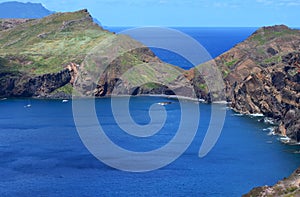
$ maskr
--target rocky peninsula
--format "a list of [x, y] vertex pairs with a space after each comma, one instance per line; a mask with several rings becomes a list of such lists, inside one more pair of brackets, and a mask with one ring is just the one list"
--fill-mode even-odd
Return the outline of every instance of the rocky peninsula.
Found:
[[[70, 97], [75, 82], [81, 87], [84, 94], [92, 94], [99, 97], [111, 95], [116, 87], [120, 87], [121, 91], [113, 93], [134, 95], [145, 94], [164, 94], [169, 95], [176, 94], [181, 96], [194, 97], [208, 101], [212, 101], [212, 94], [208, 89], [205, 83], [205, 74], [197, 72], [193, 69], [186, 71], [179, 68], [162, 62], [149, 48], [142, 46], [119, 56], [110, 63], [99, 80], [95, 82], [90, 80], [90, 76], [84, 75], [90, 70], [83, 64], [84, 59], [96, 44], [110, 36], [114, 36], [123, 42], [136, 42], [125, 36], [121, 37], [105, 30], [93, 22], [93, 19], [86, 9], [71, 13], [57, 13], [41, 19], [2, 19], [0, 29], [0, 97], [26, 97], [59, 98]], [[253, 114], [258, 113], [274, 119], [278, 123], [277, 133], [290, 138], [295, 142], [300, 142], [300, 111], [300, 31], [289, 28], [283, 25], [260, 28], [247, 39], [213, 60], [222, 73], [226, 86], [226, 95], [221, 98], [214, 98], [214, 100], [224, 100], [231, 102], [231, 106], [235, 111], [245, 114]], [[133, 70], [126, 80], [120, 78], [128, 69]], [[192, 87], [196, 95], [189, 94]], [[205, 64], [197, 66], [198, 70], [202, 68]]]
[[[163, 62], [148, 48], [140, 44], [141, 47], [122, 54], [109, 63], [102, 72], [101, 77], [96, 81], [90, 76], [94, 68], [101, 68], [103, 62], [111, 57], [105, 56], [94, 60], [99, 63], [96, 67], [86, 66], [86, 58], [96, 44], [110, 37], [116, 40], [121, 40], [122, 44], [133, 43], [139, 44], [127, 36], [117, 35], [104, 29], [93, 22], [93, 19], [86, 9], [75, 12], [65, 13], [58, 13], [39, 19], [0, 19], [0, 97], [66, 98], [70, 98], [74, 87], [79, 87], [82, 94], [100, 97], [115, 94], [120, 95], [124, 94], [128, 95], [154, 94], [175, 95], [204, 99], [208, 102], [219, 100], [225, 100], [230, 103], [233, 110], [245, 114], [253, 114], [258, 113], [273, 119], [277, 125], [276, 133], [291, 138], [290, 142], [296, 143], [300, 141], [300, 31], [281, 25], [260, 28], [247, 39], [213, 60], [221, 72], [225, 83], [225, 94], [221, 96], [215, 96], [208, 89], [205, 83], [206, 74], [197, 72], [206, 66], [209, 62], [187, 71]], [[125, 74], [128, 70], [132, 70], [130, 75]], [[195, 94], [191, 94], [191, 89], [195, 89]]]

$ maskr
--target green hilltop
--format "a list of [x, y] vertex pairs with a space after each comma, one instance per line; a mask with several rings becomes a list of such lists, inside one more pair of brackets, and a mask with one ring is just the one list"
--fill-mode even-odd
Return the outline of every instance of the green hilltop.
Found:
[[[148, 92], [156, 88], [160, 88], [161, 85], [150, 83], [154, 81], [161, 84], [169, 84], [178, 78], [182, 73], [182, 69], [166, 64], [161, 67], [162, 62], [148, 48], [128, 37], [116, 35], [106, 30], [94, 23], [92, 17], [86, 9], [75, 12], [58, 13], [39, 19], [32, 19], [28, 20], [20, 19], [0, 19], [0, 80], [3, 90], [0, 90], [0, 96], [5, 97], [14, 96], [36, 96], [48, 94], [54, 91], [53, 88], [45, 88], [40, 78], [33, 86], [29, 79], [52, 73], [58, 73], [65, 69], [68, 64], [73, 63], [81, 65], [80, 72], [85, 73], [94, 74], [99, 69], [105, 68], [104, 59], [109, 57], [111, 51], [106, 51], [106, 54], [101, 54], [101, 57], [95, 57], [93, 60], [94, 64], [87, 66], [82, 64], [87, 56], [95, 48], [99, 47], [100, 42], [105, 49], [113, 44], [108, 41], [115, 39], [120, 40], [111, 50], [118, 50], [119, 45], [129, 45], [134, 43], [139, 48], [132, 51], [128, 51], [124, 54], [120, 53], [104, 72], [107, 77], [101, 86], [108, 86], [113, 87], [122, 75], [127, 82], [125, 94], [130, 94], [130, 91], [137, 87], [137, 84], [145, 83], [143, 92]], [[56, 85], [55, 92], [60, 91], [70, 94], [72, 89], [71, 84], [60, 83]], [[86, 83], [90, 77], [78, 77], [81, 85]], [[125, 74], [125, 72], [136, 65], [143, 65], [130, 70], [130, 74]], [[33, 87], [30, 93], [23, 94], [29, 86]], [[101, 94], [110, 94], [112, 90], [103, 90]], [[175, 87], [180, 86], [180, 82], [175, 82]], [[14, 78], [12, 83], [8, 78]], [[75, 78], [74, 72], [72, 71], [72, 77]], [[9, 92], [6, 88], [10, 88]]]
[[14, 27], [0, 32], [0, 56], [1, 70], [24, 72], [28, 74], [37, 74], [39, 75], [49, 73], [58, 72], [62, 69], [62, 65], [72, 62], [80, 64], [88, 52], [94, 47], [95, 43], [99, 42], [107, 36], [112, 34], [93, 23], [93, 20], [87, 10], [80, 10], [80, 11], [69, 13], [57, 13], [41, 19], [30, 20]]

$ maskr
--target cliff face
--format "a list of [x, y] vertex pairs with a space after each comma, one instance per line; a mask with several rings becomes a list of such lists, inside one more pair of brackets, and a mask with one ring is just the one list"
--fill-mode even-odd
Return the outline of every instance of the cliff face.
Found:
[[300, 83], [299, 62], [300, 53], [294, 52], [286, 55], [278, 56], [279, 62], [266, 68], [262, 68], [258, 73], [252, 73], [243, 80], [239, 82], [235, 82], [232, 86], [231, 98], [232, 102], [232, 106], [234, 109], [243, 113], [261, 113], [267, 116], [275, 119], [280, 122], [280, 126], [277, 131], [282, 134], [297, 140], [300, 130], [299, 120], [300, 118], [298, 113], [300, 105]]
[[[0, 33], [0, 97], [29, 97], [50, 96], [54, 92], [60, 91], [71, 94], [72, 85], [78, 89], [83, 96], [99, 96], [127, 94], [131, 95], [146, 94], [176, 94], [182, 96], [203, 98], [208, 101], [225, 100], [232, 102], [232, 109], [242, 113], [261, 113], [278, 121], [279, 125], [277, 132], [300, 141], [299, 106], [300, 75], [299, 71], [300, 57], [300, 31], [290, 29], [284, 25], [269, 27], [264, 27], [258, 30], [246, 40], [215, 59], [214, 64], [221, 70], [226, 86], [226, 94], [217, 94], [219, 84], [211, 83], [209, 93], [206, 81], [214, 82], [215, 73], [213, 69], [208, 70], [212, 61], [199, 66], [200, 73], [195, 69], [188, 71], [164, 63], [157, 58], [150, 49], [128, 37], [111, 33], [96, 25], [87, 10], [83, 10], [72, 13], [57, 13], [41, 19], [29, 20], [1, 20]], [[104, 43], [98, 51], [107, 52], [100, 54], [96, 52], [90, 60], [94, 64], [88, 64], [86, 58], [90, 56], [95, 47], [99, 47], [99, 43]], [[126, 52], [126, 46], [134, 46], [132, 50]]]
[[[226, 92], [227, 100], [232, 102], [231, 106], [236, 111], [247, 114], [260, 113], [268, 117], [274, 118], [279, 124], [277, 132], [287, 136], [299, 142], [300, 138], [299, 110], [300, 104], [300, 31], [291, 29], [282, 25], [270, 27], [264, 27], [258, 30], [246, 40], [225, 53], [216, 58], [215, 62], [222, 72], [224, 80], [226, 84]], [[203, 78], [195, 76], [194, 83], [202, 84]], [[200, 89], [198, 95], [204, 94]]]
[[[190, 85], [190, 81], [185, 78], [183, 74], [183, 70], [177, 67], [161, 62], [150, 49], [140, 44], [128, 37], [118, 37], [117, 35], [116, 39], [122, 42], [136, 42], [137, 46], [138, 47], [123, 54], [119, 55], [110, 62], [106, 63], [110, 57], [110, 53], [98, 55], [95, 59], [90, 60], [96, 64], [97, 69], [91, 69], [91, 65], [86, 64], [86, 60], [82, 63], [75, 81], [75, 89], [79, 91], [84, 96], [94, 96], [99, 97], [113, 95], [132, 95], [151, 94], [178, 95], [190, 97], [195, 97], [192, 90], [192, 86]], [[117, 44], [112, 47], [118, 46], [119, 47], [124, 44]], [[113, 49], [109, 49], [109, 51], [114, 51]]]
[[52, 92], [58, 89], [63, 92], [62, 97], [66, 93], [71, 94], [71, 86], [74, 81], [75, 75], [74, 65], [81, 63], [88, 52], [94, 47], [95, 43], [99, 42], [106, 36], [111, 34], [94, 23], [92, 18], [86, 9], [71, 13], [57, 13], [41, 19], [0, 19], [0, 97], [51, 97]]
[[[73, 13], [57, 13], [41, 19], [33, 19], [29, 20], [17, 19], [11, 19], [1, 20], [0, 33], [0, 80], [2, 85], [0, 87], [0, 97], [45, 97], [51, 96], [52, 92], [62, 91], [71, 94], [72, 84], [80, 91], [83, 96], [101, 96], [127, 94], [131, 95], [144, 94], [174, 94], [174, 90], [178, 95], [193, 97], [192, 88], [183, 75], [183, 70], [177, 67], [161, 62], [153, 53], [150, 49], [128, 37], [113, 34], [96, 25], [87, 10], [81, 10]], [[95, 48], [107, 52], [102, 54], [95, 53]], [[90, 60], [95, 65], [87, 64], [86, 58], [93, 56]], [[70, 65], [81, 65], [71, 69], [63, 70]], [[128, 46], [133, 46], [132, 50], [126, 51]], [[112, 59], [112, 55], [116, 56]]]
[[4, 97], [44, 97], [55, 90], [65, 85], [70, 82], [71, 78], [71, 71], [65, 68], [63, 71], [56, 73], [32, 77], [33, 76], [25, 76], [21, 74], [3, 73], [0, 74], [0, 95]]

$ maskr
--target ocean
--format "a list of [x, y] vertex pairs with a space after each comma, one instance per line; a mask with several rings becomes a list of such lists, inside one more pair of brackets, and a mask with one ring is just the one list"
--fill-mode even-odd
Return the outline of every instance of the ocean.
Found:
[[[240, 196], [257, 186], [275, 184], [278, 180], [288, 176], [300, 165], [299, 147], [285, 145], [278, 140], [278, 136], [268, 135], [272, 126], [261, 122], [262, 117], [241, 116], [226, 107], [225, 123], [217, 143], [205, 157], [198, 157], [199, 150], [209, 125], [212, 105], [206, 104], [197, 105], [192, 101], [182, 101], [188, 109], [199, 107], [200, 113], [200, 119], [197, 132], [191, 144], [183, 154], [173, 162], [166, 166], [156, 170], [147, 172], [126, 172], [110, 167], [97, 159], [87, 150], [76, 129], [72, 111], [72, 101], [64, 102], [60, 100], [10, 99], [0, 100], [0, 196], [165, 196]], [[141, 97], [131, 97], [129, 105], [130, 113], [133, 120], [144, 126], [151, 121], [149, 114], [150, 107], [159, 103], [167, 103], [164, 107], [167, 116], [165, 123], [159, 132], [149, 138], [133, 137], [124, 132], [117, 124], [112, 114], [110, 98], [95, 99], [96, 115], [106, 134], [113, 142], [124, 149], [139, 152], [154, 150], [163, 146], [174, 138], [179, 124], [182, 111], [178, 100], [158, 97]], [[181, 30], [198, 39], [203, 39], [213, 57], [217, 56], [233, 46], [251, 34], [256, 29], [252, 28], [204, 28], [207, 34], [199, 35], [203, 28], [184, 28]], [[183, 61], [175, 58], [177, 65], [187, 68]], [[168, 58], [166, 54], [160, 54], [156, 51], [157, 56]], [[103, 149], [109, 154], [111, 150], [104, 146]], [[126, 97], [120, 97], [120, 102], [126, 101]], [[87, 121], [92, 117], [86, 116]], [[216, 42], [223, 39], [222, 43]]]
[[[196, 40], [200, 45], [204, 47], [212, 58], [214, 58], [229, 50], [237, 44], [243, 41], [259, 28], [253, 27], [193, 27], [174, 27], [170, 30], [175, 30], [180, 32]], [[155, 54], [162, 60], [166, 62], [180, 67], [187, 70], [195, 66], [180, 55], [173, 52], [172, 51], [159, 48], [150, 47]], [[134, 27], [107, 27], [108, 30], [117, 33], [123, 32], [129, 29], [134, 29]]]

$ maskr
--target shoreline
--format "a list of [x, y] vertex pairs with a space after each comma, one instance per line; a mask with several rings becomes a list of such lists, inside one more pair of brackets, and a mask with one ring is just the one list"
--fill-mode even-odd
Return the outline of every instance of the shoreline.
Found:
[[[53, 97], [4, 97], [0, 98], [0, 102], [2, 101], [9, 100], [30, 99], [34, 100], [57, 101], [61, 101], [62, 103], [66, 103], [73, 100], [80, 99], [91, 99], [95, 100], [102, 99], [115, 98], [134, 97], [132, 98], [145, 97], [152, 97], [168, 99], [173, 100], [178, 100], [194, 102], [205, 104], [209, 104], [214, 105], [212, 104], [222, 105], [226, 106], [235, 113], [236, 116], [247, 116], [251, 118], [258, 118], [257, 121], [260, 122], [264, 123], [266, 125], [271, 125], [273, 128], [272, 135], [278, 136], [278, 140], [283, 144], [289, 145], [291, 146], [300, 145], [300, 143], [292, 139], [287, 136], [282, 135], [279, 133], [274, 132], [275, 129], [279, 127], [278, 121], [272, 118], [266, 116], [262, 114], [257, 114], [244, 113], [234, 109], [234, 108], [228, 106], [232, 103], [230, 102], [224, 101], [208, 102], [202, 99], [188, 97], [175, 95], [155, 94], [142, 94], [138, 95], [110, 95], [99, 97], [82, 97], [70, 95], [67, 96], [69, 97], [59, 97], [61, 98]], [[261, 118], [263, 119], [258, 119]]]
[[122, 94], [124, 95], [108, 95], [99, 97], [91, 96], [76, 96], [70, 95], [58, 97], [54, 96], [47, 96], [27, 97], [0, 97], [0, 101], [6, 100], [9, 99], [24, 99], [43, 100], [65, 100], [84, 99], [102, 99], [116, 97], [116, 98], [121, 97], [119, 98], [126, 97], [155, 97], [162, 98], [184, 100], [197, 102], [201, 103], [214, 104], [227, 105], [231, 104], [231, 102], [223, 101], [224, 100], [218, 101], [209, 102], [203, 99], [199, 98], [194, 98], [185, 96], [177, 95], [156, 94], [146, 94], [132, 95], [128, 95]]

